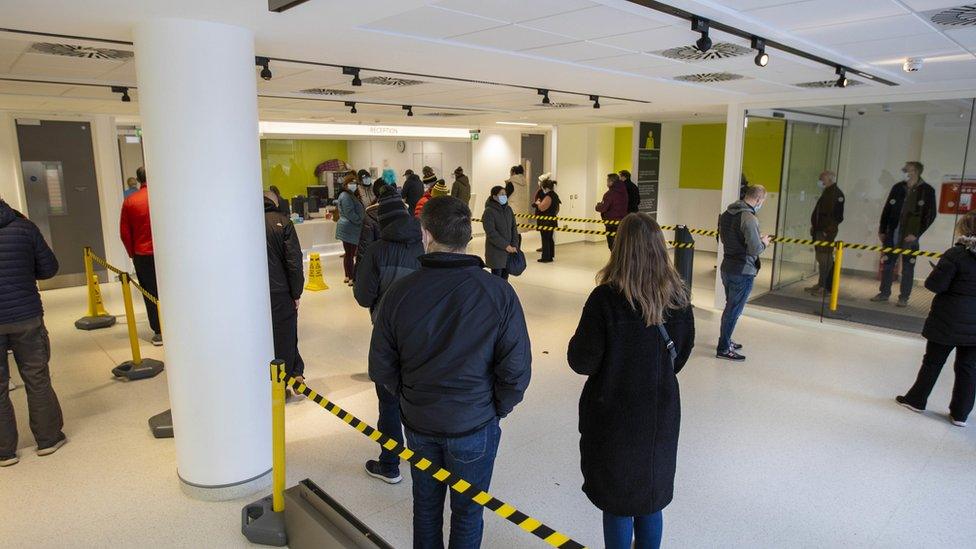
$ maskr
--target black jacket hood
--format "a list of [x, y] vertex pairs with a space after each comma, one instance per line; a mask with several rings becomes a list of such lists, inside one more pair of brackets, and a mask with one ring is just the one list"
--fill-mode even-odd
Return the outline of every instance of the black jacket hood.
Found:
[[279, 211], [279, 207], [274, 204], [274, 202], [267, 198], [264, 198], [264, 210], [267, 214], [267, 212], [274, 212]]
[[22, 215], [11, 207], [4, 201], [0, 200], [0, 227], [5, 227], [19, 217], [23, 217]]
[[422, 240], [422, 235], [419, 220], [411, 216], [407, 215], [400, 219], [395, 221], [380, 230], [380, 238], [385, 241], [405, 243], [414, 243]]

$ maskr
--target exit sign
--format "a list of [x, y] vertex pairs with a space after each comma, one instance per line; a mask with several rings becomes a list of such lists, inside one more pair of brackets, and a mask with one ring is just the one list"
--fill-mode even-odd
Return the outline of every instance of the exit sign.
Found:
[[473, 132], [470, 134], [472, 142], [473, 141], [478, 141], [480, 138], [480, 132]]

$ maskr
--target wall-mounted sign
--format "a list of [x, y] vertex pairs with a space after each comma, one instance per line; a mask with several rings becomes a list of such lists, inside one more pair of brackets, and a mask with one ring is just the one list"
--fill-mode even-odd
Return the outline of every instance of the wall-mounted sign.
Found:
[[939, 213], [946, 214], [965, 214], [976, 209], [976, 179], [964, 179], [957, 177], [949, 177], [950, 181], [942, 184], [939, 203]]
[[659, 186], [661, 123], [640, 122], [635, 124], [637, 133], [636, 138], [637, 145], [636, 166], [636, 173], [632, 174], [638, 187], [641, 199], [639, 211], [651, 214], [655, 219], [658, 208], [658, 196]]

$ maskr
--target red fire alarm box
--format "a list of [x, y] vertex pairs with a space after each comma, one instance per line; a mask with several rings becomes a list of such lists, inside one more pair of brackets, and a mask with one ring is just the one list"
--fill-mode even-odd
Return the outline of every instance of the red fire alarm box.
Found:
[[947, 182], [942, 184], [941, 194], [939, 202], [939, 213], [946, 214], [964, 214], [976, 209], [976, 180], [970, 179], [964, 179], [953, 182]]

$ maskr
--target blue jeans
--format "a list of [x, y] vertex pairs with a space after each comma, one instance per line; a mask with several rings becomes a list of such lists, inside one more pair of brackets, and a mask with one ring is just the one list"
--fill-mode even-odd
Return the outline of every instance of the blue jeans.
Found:
[[[882, 278], [879, 293], [886, 297], [891, 295], [893, 279], [893, 271], [900, 257], [902, 261], [900, 291], [899, 298], [907, 300], [910, 296], [913, 288], [914, 280], [914, 271], [917, 258], [910, 256], [898, 254], [885, 254], [884, 261], [882, 268]], [[899, 247], [904, 249], [919, 250], [919, 242], [917, 240], [911, 243], [903, 243]], [[894, 243], [886, 243], [886, 246], [894, 246]]]
[[[414, 549], [443, 549], [443, 515], [445, 495], [449, 486], [432, 478], [431, 474], [442, 467], [451, 472], [453, 481], [456, 475], [482, 490], [488, 490], [501, 434], [498, 418], [472, 434], [454, 438], [429, 436], [405, 429], [409, 448], [433, 463], [426, 473], [411, 467], [413, 501]], [[483, 526], [483, 508], [469, 498], [452, 490], [450, 494], [451, 520], [449, 549], [478, 549], [481, 545]]]
[[754, 284], [755, 275], [728, 274], [722, 271], [721, 275], [725, 291], [726, 303], [721, 320], [720, 336], [716, 352], [720, 354], [729, 352], [731, 339], [737, 322], [743, 311]]
[[621, 517], [604, 512], [603, 518], [605, 549], [631, 549], [632, 545], [636, 549], [658, 549], [661, 545], [663, 530], [663, 515], [661, 510], [654, 514], [634, 517]]
[[[379, 414], [377, 425], [378, 430], [403, 445], [404, 440], [400, 416], [399, 397], [388, 390], [380, 384], [375, 385], [378, 400]], [[379, 462], [386, 469], [397, 469], [400, 462], [398, 454], [382, 447]]]

